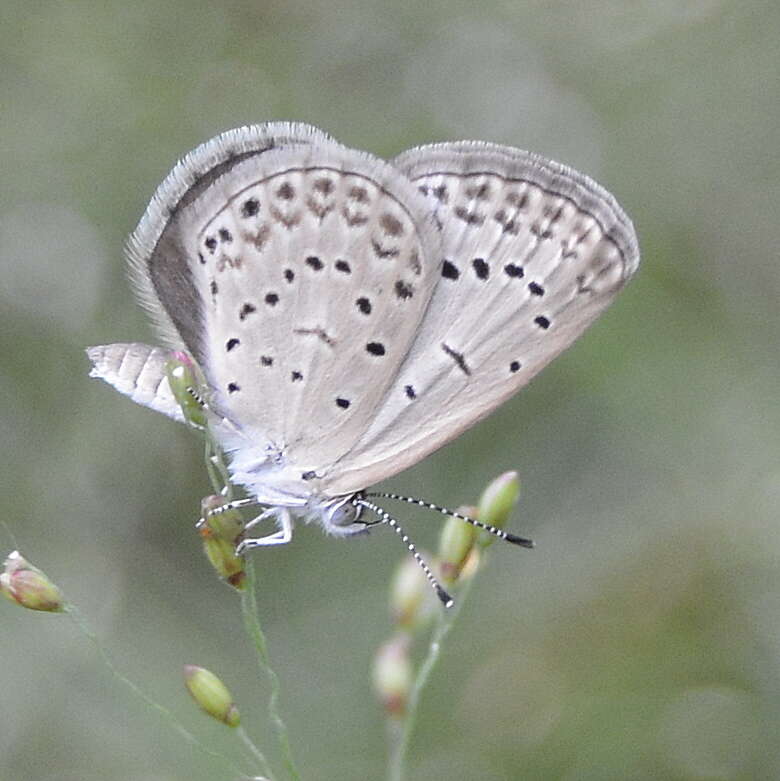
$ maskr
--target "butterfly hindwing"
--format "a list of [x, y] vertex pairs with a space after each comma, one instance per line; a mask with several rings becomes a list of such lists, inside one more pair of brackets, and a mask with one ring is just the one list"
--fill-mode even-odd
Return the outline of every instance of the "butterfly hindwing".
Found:
[[518, 390], [577, 337], [611, 301], [638, 266], [638, 251], [632, 225], [610, 194], [589, 179], [565, 167], [518, 150], [479, 143], [464, 142], [411, 149], [392, 162], [426, 195], [441, 229], [441, 272], [425, 317], [406, 358], [369, 428], [333, 472], [329, 489], [338, 495], [379, 481], [415, 463], [465, 430]]

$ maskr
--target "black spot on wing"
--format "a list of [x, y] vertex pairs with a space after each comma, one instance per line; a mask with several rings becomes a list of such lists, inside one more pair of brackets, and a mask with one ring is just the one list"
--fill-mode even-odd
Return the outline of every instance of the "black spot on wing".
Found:
[[398, 280], [395, 284], [395, 292], [397, 297], [403, 300], [410, 299], [413, 295], [413, 289], [412, 285], [402, 280]]
[[256, 306], [248, 302], [244, 303], [240, 310], [239, 314], [239, 318], [241, 321], [245, 320], [247, 316], [251, 314], [256, 312]]
[[483, 280], [487, 280], [489, 276], [489, 267], [487, 262], [482, 258], [475, 258], [472, 262], [472, 266], [478, 279]]
[[534, 318], [534, 322], [541, 328], [544, 330], [548, 329], [551, 323], [551, 321], [546, 317], [541, 315]]
[[254, 198], [248, 198], [242, 205], [240, 211], [242, 217], [249, 218], [258, 214], [260, 206], [259, 201]]
[[441, 347], [446, 354], [453, 360], [460, 370], [464, 372], [467, 376], [471, 376], [471, 371], [467, 364], [464, 356], [462, 353], [455, 350], [445, 343], [442, 343]]
[[444, 260], [442, 267], [442, 277], [452, 280], [457, 280], [460, 274], [460, 272], [456, 266], [452, 262], [448, 260]]

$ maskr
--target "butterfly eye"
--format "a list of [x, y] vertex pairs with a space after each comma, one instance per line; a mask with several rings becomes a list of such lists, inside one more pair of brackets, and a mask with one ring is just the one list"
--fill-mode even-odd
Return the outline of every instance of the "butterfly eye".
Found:
[[362, 512], [363, 508], [353, 502], [353, 496], [341, 497], [334, 501], [325, 511], [325, 517], [326, 525], [337, 527], [346, 527], [356, 522], [359, 518]]

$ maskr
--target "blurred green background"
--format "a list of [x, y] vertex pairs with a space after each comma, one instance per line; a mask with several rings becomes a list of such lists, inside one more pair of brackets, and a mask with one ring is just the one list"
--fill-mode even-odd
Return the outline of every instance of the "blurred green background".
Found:
[[[778, 185], [780, 178], [780, 6], [775, 2], [644, 0], [421, 2], [66, 2], [0, 1], [0, 338], [2, 553], [17, 547], [58, 581], [95, 627], [118, 666], [212, 746], [239, 756], [235, 735], [196, 712], [180, 682], [184, 662], [211, 667], [236, 691], [246, 725], [273, 757], [273, 741], [263, 718], [266, 687], [257, 677], [233, 594], [212, 575], [193, 529], [200, 496], [209, 491], [199, 443], [193, 434], [90, 379], [84, 345], [155, 339], [126, 282], [121, 245], [176, 158], [223, 129], [273, 119], [299, 119], [320, 126], [345, 143], [389, 157], [406, 147], [436, 140], [479, 138], [531, 149], [590, 173], [614, 193], [636, 223], [644, 258], [638, 277], [578, 343], [493, 417], [387, 486], [453, 506], [474, 501], [487, 481], [506, 468], [520, 471], [525, 491], [512, 528], [537, 540], [535, 552], [494, 545], [423, 701], [409, 778], [431, 780], [774, 779], [780, 777], [780, 491]], [[292, 546], [257, 553], [260, 607], [283, 688], [283, 705], [304, 779], [381, 779], [384, 774], [383, 717], [369, 690], [373, 651], [390, 634], [386, 587], [403, 548], [388, 530], [355, 541], [327, 539], [315, 527], [300, 527]], [[67, 619], [30, 613], [0, 603], [0, 779], [150, 781], [232, 779], [225, 765], [205, 759], [114, 682], [91, 647]], [[423, 548], [434, 546], [441, 519], [407, 510], [407, 527]]]

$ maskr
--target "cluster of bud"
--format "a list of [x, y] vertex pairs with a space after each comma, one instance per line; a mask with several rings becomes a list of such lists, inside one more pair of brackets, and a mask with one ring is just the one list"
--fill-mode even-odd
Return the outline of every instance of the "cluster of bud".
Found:
[[[442, 609], [423, 571], [413, 558], [405, 557], [397, 568], [391, 585], [390, 598], [391, 611], [396, 630], [395, 634], [379, 648], [375, 657], [373, 678], [376, 694], [388, 718], [398, 720], [404, 718], [414, 679], [414, 672], [411, 656], [413, 638], [427, 627], [436, 611]], [[440, 535], [437, 555], [432, 560], [432, 571], [448, 588], [455, 588], [477, 572], [484, 554], [483, 550], [496, 537], [459, 518], [450, 516], [447, 520]], [[519, 480], [516, 472], [506, 472], [491, 482], [483, 493], [477, 506], [459, 508], [458, 513], [499, 529], [504, 527], [519, 497]]]

